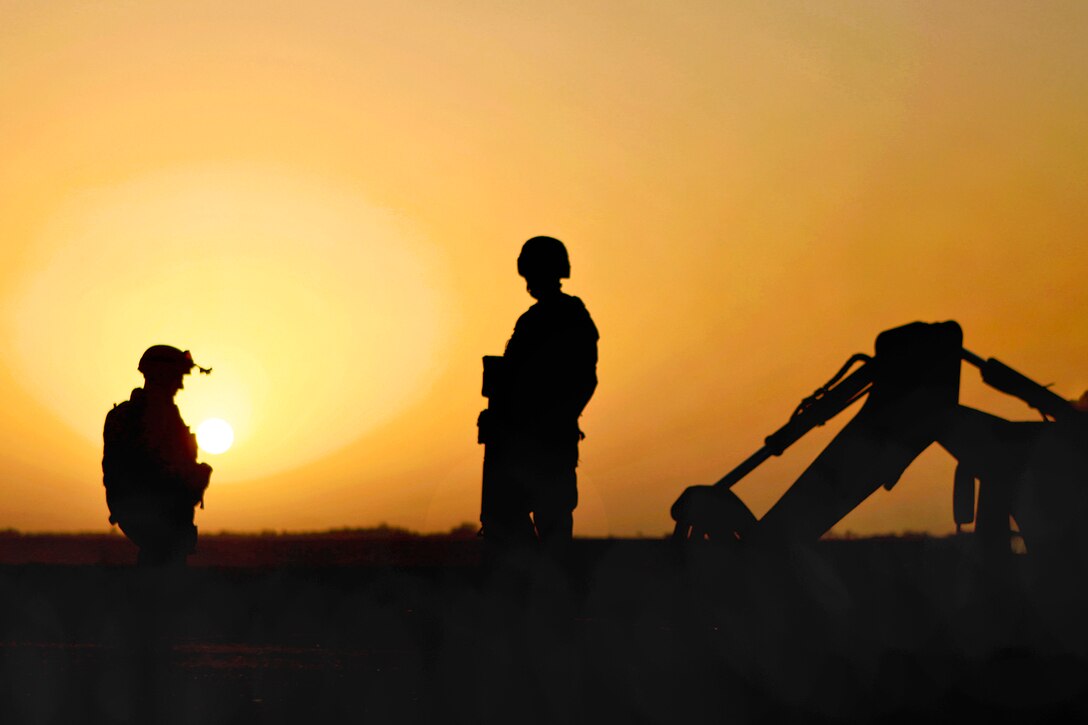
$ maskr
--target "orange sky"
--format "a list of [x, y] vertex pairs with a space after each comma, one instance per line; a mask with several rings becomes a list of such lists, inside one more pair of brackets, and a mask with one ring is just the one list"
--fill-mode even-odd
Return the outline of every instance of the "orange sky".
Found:
[[[686, 485], [711, 482], [743, 459], [854, 351], [870, 352], [878, 331], [914, 320], [959, 320], [970, 350], [999, 358], [1071, 399], [1088, 388], [1085, 324], [1088, 214], [1088, 6], [1079, 2], [986, 5], [872, 2], [507, 3], [482, 1], [389, 5], [363, 2], [0, 3], [0, 337], [5, 353], [0, 361], [0, 525], [29, 530], [102, 530], [108, 527], [99, 465], [103, 414], [140, 382], [135, 363], [146, 345], [162, 342], [188, 348], [213, 375], [190, 378], [178, 401], [190, 425], [215, 414], [235, 425], [236, 445], [217, 456], [201, 530], [317, 529], [385, 523], [440, 530], [477, 517], [482, 449], [474, 443], [481, 355], [500, 353], [517, 317], [531, 302], [513, 264], [522, 240], [540, 233], [566, 241], [574, 271], [564, 288], [585, 300], [601, 331], [600, 387], [585, 416], [576, 535], [657, 535], [671, 528], [668, 507]], [[951, 530], [952, 459], [935, 449], [925, 453], [892, 493], [879, 492], [837, 528], [862, 533]], [[848, 416], [768, 463], [736, 488], [757, 514], [764, 512]], [[1009, 417], [1032, 418], [1025, 406], [986, 391], [968, 369], [963, 401]]]

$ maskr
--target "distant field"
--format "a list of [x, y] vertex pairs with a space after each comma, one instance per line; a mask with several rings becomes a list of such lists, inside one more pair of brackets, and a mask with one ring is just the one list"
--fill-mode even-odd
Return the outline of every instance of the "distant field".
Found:
[[[199, 535], [197, 551], [188, 560], [190, 567], [255, 567], [472, 566], [479, 565], [482, 543], [473, 524], [465, 524], [448, 532], [437, 534], [421, 534], [393, 527], [294, 533], [217, 533]], [[109, 533], [39, 534], [0, 530], [0, 565], [42, 564], [71, 566], [86, 565], [123, 566], [135, 564], [137, 549], [115, 528]], [[880, 537], [865, 539], [835, 539], [821, 542], [822, 546], [840, 551], [867, 550], [875, 546], [903, 551], [955, 547], [950, 539], [910, 535], [901, 537]], [[617, 539], [576, 539], [575, 549], [593, 558], [606, 549], [669, 549], [664, 535], [659, 538]]]
[[203, 537], [190, 569], [172, 573], [137, 570], [131, 545], [118, 535], [0, 537], [0, 722], [232, 723], [361, 722], [461, 723], [908, 722], [1083, 720], [1088, 713], [1088, 636], [1085, 580], [1063, 576], [1056, 588], [1024, 557], [1013, 557], [996, 568], [981, 560], [969, 537], [829, 540], [808, 548], [776, 553], [675, 548], [664, 540], [576, 539], [569, 564], [516, 562], [489, 569], [480, 565], [480, 543], [469, 529], [431, 538], [387, 529], [369, 532]]
[[[198, 537], [198, 552], [188, 559], [192, 567], [356, 566], [379, 565], [462, 565], [478, 563], [479, 540], [474, 527], [466, 525], [443, 534], [423, 535], [392, 527], [307, 533], [236, 534], [232, 533], [202, 534]], [[14, 531], [0, 532], [0, 565], [44, 564], [121, 566], [135, 564], [137, 549], [117, 530], [107, 534], [22, 534]]]

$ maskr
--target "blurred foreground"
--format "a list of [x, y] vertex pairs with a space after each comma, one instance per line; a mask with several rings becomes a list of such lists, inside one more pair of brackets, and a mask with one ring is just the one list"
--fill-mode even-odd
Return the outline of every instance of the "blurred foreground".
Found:
[[[682, 549], [654, 540], [578, 540], [566, 570], [546, 560], [481, 569], [479, 542], [466, 536], [339, 542], [336, 556], [327, 547], [278, 536], [282, 566], [209, 563], [172, 574], [142, 571], [121, 564], [7, 564], [0, 571], [0, 722], [232, 723], [245, 722], [612, 722], [666, 723], [708, 719], [723, 722], [953, 721], [969, 715], [999, 720], [1075, 719], [1088, 714], [1088, 644], [1084, 584], [1035, 571], [1026, 555], [984, 567], [971, 538], [835, 540], [775, 553]], [[211, 557], [215, 537], [206, 537], [200, 556]]]

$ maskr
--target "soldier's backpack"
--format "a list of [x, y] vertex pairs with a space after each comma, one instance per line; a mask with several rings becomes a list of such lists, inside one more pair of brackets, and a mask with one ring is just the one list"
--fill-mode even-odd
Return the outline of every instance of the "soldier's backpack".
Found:
[[103, 436], [104, 443], [102, 464], [104, 485], [111, 523], [116, 523], [117, 503], [135, 491], [139, 481], [141, 454], [139, 447], [140, 423], [144, 410], [144, 400], [141, 389], [136, 389], [130, 399], [114, 406], [107, 414], [104, 425]]

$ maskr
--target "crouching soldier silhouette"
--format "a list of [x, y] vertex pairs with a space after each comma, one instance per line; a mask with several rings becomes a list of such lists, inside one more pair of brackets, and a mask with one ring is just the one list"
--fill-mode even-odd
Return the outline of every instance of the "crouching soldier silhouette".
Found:
[[[117, 524], [125, 535], [139, 548], [138, 565], [184, 565], [187, 556], [195, 551], [197, 530], [193, 523], [195, 505], [202, 505], [212, 469], [209, 465], [197, 462], [197, 444], [174, 402], [174, 395], [183, 388], [183, 377], [196, 367], [189, 352], [165, 345], [154, 345], [145, 351], [137, 368], [145, 377], [145, 386], [133, 390], [130, 399], [117, 405], [107, 414], [104, 427], [103, 479], [111, 524]], [[211, 373], [210, 369], [198, 368], [203, 374]]]
[[577, 421], [597, 386], [596, 374], [598, 331], [582, 301], [561, 291], [561, 280], [570, 276], [570, 264], [566, 248], [559, 240], [541, 235], [525, 242], [517, 261], [518, 273], [525, 278], [529, 294], [538, 301], [519, 318], [502, 356], [484, 357], [484, 394], [490, 401], [478, 420], [480, 442], [485, 444], [481, 514], [482, 532], [489, 549], [526, 545], [539, 541], [552, 550], [564, 546], [572, 537], [573, 513], [578, 501], [576, 473], [579, 443], [583, 436]]

